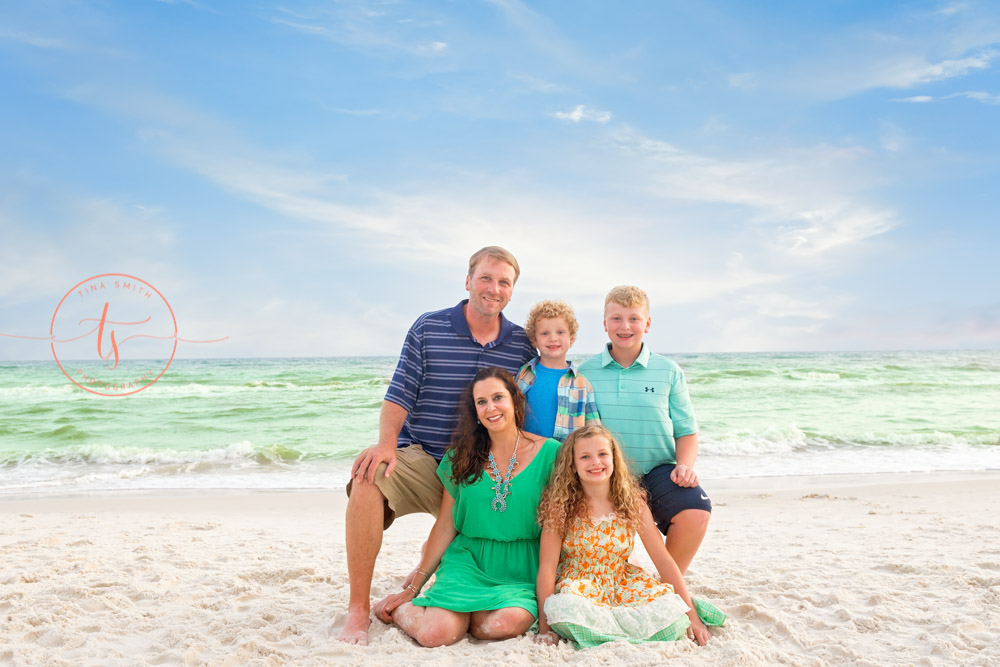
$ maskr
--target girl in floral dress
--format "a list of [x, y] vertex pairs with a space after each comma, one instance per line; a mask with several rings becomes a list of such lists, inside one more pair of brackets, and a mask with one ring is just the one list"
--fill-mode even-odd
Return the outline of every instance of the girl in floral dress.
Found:
[[[542, 528], [537, 585], [538, 615], [538, 642], [554, 643], [560, 635], [582, 648], [620, 639], [634, 643], [676, 640], [686, 636], [703, 646], [711, 636], [705, 624], [721, 625], [726, 616], [709, 603], [691, 600], [680, 572], [661, 539], [639, 484], [628, 470], [620, 448], [611, 433], [599, 425], [589, 425], [573, 432], [559, 451], [550, 481], [537, 511]], [[637, 531], [660, 576], [661, 582], [628, 561]]]

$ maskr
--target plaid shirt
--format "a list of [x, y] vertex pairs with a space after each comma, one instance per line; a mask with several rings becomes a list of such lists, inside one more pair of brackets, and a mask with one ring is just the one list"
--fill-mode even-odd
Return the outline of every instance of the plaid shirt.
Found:
[[[572, 362], [568, 362], [569, 366], [566, 372], [557, 385], [557, 410], [553, 438], [562, 443], [572, 431], [589, 423], [601, 424], [594, 396], [594, 390], [591, 384], [584, 376], [579, 374]], [[534, 370], [540, 359], [536, 357], [519, 369], [517, 376], [517, 383], [522, 393], [527, 394], [535, 382], [536, 375]]]

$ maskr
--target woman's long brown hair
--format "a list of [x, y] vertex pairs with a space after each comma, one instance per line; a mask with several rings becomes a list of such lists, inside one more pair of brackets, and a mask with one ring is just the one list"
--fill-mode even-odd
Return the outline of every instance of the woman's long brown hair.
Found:
[[480, 370], [462, 393], [459, 401], [458, 410], [459, 421], [449, 449], [452, 453], [452, 481], [456, 484], [472, 484], [479, 480], [487, 464], [490, 448], [489, 432], [486, 427], [479, 423], [473, 393], [474, 386], [480, 381], [491, 378], [499, 379], [510, 393], [514, 410], [514, 416], [517, 429], [522, 429], [525, 417], [525, 399], [510, 373], [498, 367], [489, 367]]

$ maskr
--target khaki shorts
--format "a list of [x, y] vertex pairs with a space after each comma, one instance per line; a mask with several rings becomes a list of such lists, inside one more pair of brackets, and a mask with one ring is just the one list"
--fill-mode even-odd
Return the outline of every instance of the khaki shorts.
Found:
[[[384, 529], [388, 528], [396, 517], [419, 512], [428, 513], [436, 517], [439, 511], [443, 493], [443, 487], [436, 473], [438, 462], [423, 450], [420, 445], [414, 444], [396, 450], [397, 456], [397, 464], [390, 476], [386, 479], [384, 472], [387, 467], [386, 463], [380, 464], [376, 470], [374, 482], [386, 500], [384, 512]], [[353, 479], [346, 486], [347, 493], [350, 497]]]

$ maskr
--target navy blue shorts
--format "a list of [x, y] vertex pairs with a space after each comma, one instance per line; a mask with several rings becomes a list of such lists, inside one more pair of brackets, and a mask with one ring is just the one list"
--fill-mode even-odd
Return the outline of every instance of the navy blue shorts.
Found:
[[655, 468], [641, 478], [640, 483], [647, 493], [649, 506], [654, 519], [661, 533], [666, 534], [673, 517], [683, 511], [691, 509], [699, 509], [711, 512], [712, 508], [711, 501], [700, 485], [695, 487], [680, 487], [669, 478], [676, 464], [663, 464]]

